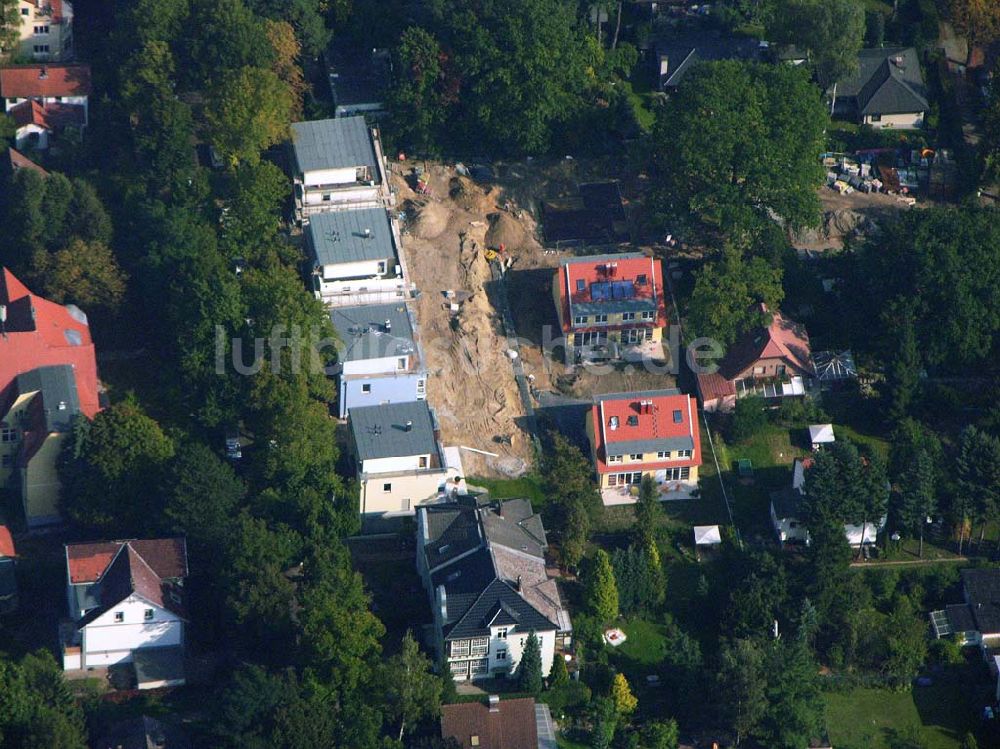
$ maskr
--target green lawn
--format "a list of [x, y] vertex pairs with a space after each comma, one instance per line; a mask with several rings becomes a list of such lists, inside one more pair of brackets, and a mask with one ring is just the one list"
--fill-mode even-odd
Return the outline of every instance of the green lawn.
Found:
[[626, 642], [615, 649], [620, 654], [636, 665], [651, 666], [658, 664], [664, 658], [664, 634], [661, 626], [643, 619], [636, 619], [625, 624], [622, 628], [626, 635]]
[[482, 487], [488, 490], [491, 496], [496, 499], [527, 498], [531, 500], [534, 509], [537, 513], [546, 502], [546, 494], [543, 488], [541, 478], [530, 474], [514, 479], [499, 479], [472, 477], [468, 477], [467, 481], [470, 485]]
[[905, 747], [919, 747], [923, 749], [958, 749], [966, 732], [978, 726], [978, 712], [990, 699], [990, 687], [978, 663], [973, 666], [964, 666], [934, 679], [930, 687], [914, 687], [912, 691], [900, 692], [874, 688], [858, 688], [845, 692], [825, 693], [827, 727], [831, 744], [839, 749], [893, 749]]

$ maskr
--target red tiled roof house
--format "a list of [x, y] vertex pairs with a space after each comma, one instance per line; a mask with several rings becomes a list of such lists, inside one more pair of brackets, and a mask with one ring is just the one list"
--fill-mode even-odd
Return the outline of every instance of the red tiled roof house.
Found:
[[663, 284], [662, 265], [658, 260], [639, 253], [616, 254], [573, 258], [562, 261], [554, 276], [553, 294], [568, 361], [574, 361], [585, 358], [617, 358], [645, 353], [656, 359], [662, 359], [662, 333], [668, 322]]
[[805, 378], [812, 378], [814, 374], [809, 339], [804, 327], [786, 318], [779, 312], [774, 312], [769, 326], [751, 331], [736, 341], [729, 349], [714, 373], [697, 373], [697, 386], [699, 398], [706, 412], [733, 410], [737, 397], [755, 395], [770, 398], [804, 394]]
[[92, 418], [100, 409], [95, 351], [85, 314], [73, 305], [63, 306], [34, 295], [6, 269], [0, 268], [0, 485], [20, 494], [27, 524], [31, 527], [59, 522], [58, 497], [60, 488], [57, 465], [64, 443], [78, 417]]
[[698, 469], [702, 462], [697, 404], [695, 399], [676, 390], [596, 395], [587, 420], [586, 426], [604, 504], [625, 504], [635, 502], [635, 490], [645, 475], [653, 477], [663, 498], [688, 498], [697, 485]]
[[5, 110], [15, 121], [17, 127], [15, 139], [17, 149], [29, 148], [48, 149], [51, 135], [67, 127], [84, 128], [88, 122], [88, 103], [91, 90], [91, 68], [84, 64], [37, 64], [12, 66], [0, 69], [0, 95], [3, 99]]
[[[183, 583], [188, 574], [186, 544], [183, 538], [160, 539], [68, 544], [65, 548], [67, 579], [67, 600], [70, 622], [62, 631], [64, 669], [71, 670], [138, 661], [142, 658], [174, 654], [177, 661], [184, 644], [184, 630], [187, 616], [183, 603]], [[165, 678], [160, 680], [178, 683], [178, 678]]]

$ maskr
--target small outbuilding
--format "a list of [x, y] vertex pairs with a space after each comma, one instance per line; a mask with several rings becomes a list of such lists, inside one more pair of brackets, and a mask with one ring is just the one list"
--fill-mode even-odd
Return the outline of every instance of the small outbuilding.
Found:
[[708, 526], [694, 526], [693, 530], [695, 546], [709, 546], [718, 545], [722, 543], [720, 527], [716, 525]]
[[834, 443], [835, 441], [834, 429], [832, 424], [820, 424], [818, 425], [811, 425], [808, 427], [811, 446], [813, 450], [819, 449], [822, 445]]

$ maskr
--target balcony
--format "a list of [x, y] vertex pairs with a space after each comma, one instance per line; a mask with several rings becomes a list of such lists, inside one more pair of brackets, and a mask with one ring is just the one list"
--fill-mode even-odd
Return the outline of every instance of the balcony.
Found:
[[802, 376], [795, 376], [783, 379], [775, 378], [759, 379], [749, 378], [735, 381], [736, 394], [738, 398], [754, 396], [769, 399], [800, 396], [804, 396], [811, 387], [811, 381], [807, 382]]
[[[657, 486], [661, 501], [694, 499], [698, 493], [698, 482], [694, 480], [671, 480]], [[629, 485], [601, 489], [601, 496], [604, 506], [615, 506], [636, 504], [638, 497], [638, 485]]]

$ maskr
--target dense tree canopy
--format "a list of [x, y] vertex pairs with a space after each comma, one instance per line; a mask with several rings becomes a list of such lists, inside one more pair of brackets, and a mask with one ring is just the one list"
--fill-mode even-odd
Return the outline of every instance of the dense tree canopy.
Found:
[[865, 9], [861, 0], [790, 0], [781, 4], [780, 11], [773, 13], [769, 27], [769, 41], [785, 45], [793, 45], [800, 51], [808, 55], [819, 82], [824, 87], [828, 87], [837, 81], [853, 73], [858, 68], [858, 53], [863, 45], [865, 30]]
[[814, 225], [819, 219], [819, 204], [815, 189], [822, 181], [822, 169], [816, 157], [822, 150], [827, 115], [817, 90], [804, 70], [791, 66], [774, 66], [727, 61], [698, 65], [685, 78], [685, 85], [672, 95], [658, 117], [652, 144], [658, 191], [655, 207], [663, 222], [675, 233], [683, 228], [697, 233], [757, 233], [761, 223], [777, 219], [795, 227]]
[[[994, 209], [964, 206], [931, 208], [927, 210], [902, 213], [886, 231], [860, 248], [857, 259], [857, 275], [852, 280], [852, 299], [869, 321], [878, 319], [887, 310], [904, 303], [912, 312], [917, 349], [924, 364], [948, 368], [960, 368], [982, 361], [995, 352], [1000, 322], [1000, 303], [997, 296], [1000, 280], [1000, 224]], [[866, 336], [882, 343], [882, 350], [891, 351], [898, 332], [896, 325], [864, 328]]]

